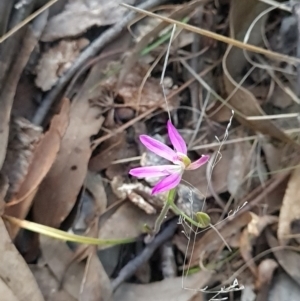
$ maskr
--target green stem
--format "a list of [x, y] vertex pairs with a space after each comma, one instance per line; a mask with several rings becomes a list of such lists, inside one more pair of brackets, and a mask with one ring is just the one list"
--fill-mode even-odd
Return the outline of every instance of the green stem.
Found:
[[167, 213], [168, 213], [170, 206], [171, 208], [174, 203], [174, 201], [176, 190], [177, 189], [173, 189], [168, 192], [168, 195], [167, 200], [165, 203], [158, 217], [155, 222], [153, 233], [155, 235], [158, 233], [163, 222]]
[[193, 225], [199, 228], [203, 228], [200, 224], [195, 221], [187, 215], [175, 205], [174, 201], [172, 204], [170, 204], [171, 209], [177, 214], [182, 216], [183, 217], [189, 222]]

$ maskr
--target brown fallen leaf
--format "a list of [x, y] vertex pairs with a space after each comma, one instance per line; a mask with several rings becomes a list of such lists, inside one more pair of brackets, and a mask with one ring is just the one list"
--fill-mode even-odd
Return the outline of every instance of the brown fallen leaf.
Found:
[[99, 148], [99, 152], [96, 156], [92, 157], [89, 163], [89, 170], [97, 172], [101, 171], [105, 169], [109, 166], [111, 165], [112, 161], [117, 160], [120, 154], [120, 153], [124, 152], [124, 148], [126, 144], [126, 132], [122, 132], [117, 134], [111, 138], [105, 141]]
[[[243, 70], [247, 63], [247, 61], [242, 50], [229, 45], [223, 59], [224, 81], [227, 95], [233, 94], [229, 100], [229, 104], [245, 116], [253, 116], [264, 115], [264, 113], [259, 105], [258, 101], [250, 91], [241, 86], [236, 90], [238, 83], [243, 76], [240, 72]], [[231, 37], [242, 41], [246, 32], [253, 21], [266, 7], [264, 3], [254, 0], [235, 0], [231, 3], [230, 18], [230, 27]], [[242, 123], [249, 127], [278, 139], [287, 143], [294, 143], [289, 137], [269, 120], [259, 120], [253, 121], [247, 120], [242, 116], [235, 113], [235, 117]], [[256, 45], [260, 44], [262, 40], [262, 37], [260, 29], [263, 23], [266, 19], [266, 15], [258, 20], [252, 31], [256, 34], [251, 34], [248, 43]]]
[[258, 301], [280, 301], [284, 300], [293, 301], [298, 301], [299, 299], [300, 292], [300, 288], [298, 284], [288, 275], [283, 271], [279, 271], [275, 276], [270, 291], [268, 295], [268, 299], [265, 298], [261, 300], [255, 300]]
[[[3, 220], [0, 217], [0, 256], [1, 260], [0, 269], [0, 288], [5, 291], [12, 300], [25, 301], [29, 300], [34, 301], [45, 301], [33, 276], [24, 260], [15, 247], [11, 241], [4, 224]], [[14, 300], [12, 296], [15, 296], [16, 299]], [[1, 295], [2, 297], [7, 295]], [[11, 291], [11, 294], [8, 292]]]
[[[227, 191], [227, 180], [228, 172], [232, 158], [232, 150], [226, 150], [222, 152], [222, 158], [217, 164], [214, 168], [212, 174], [211, 179], [211, 183], [214, 190], [217, 194]], [[203, 194], [207, 197], [213, 196], [208, 188], [208, 183], [206, 173], [206, 168], [199, 168], [199, 169], [185, 173], [184, 172], [183, 178], [185, 181], [192, 185]]]
[[92, 69], [81, 89], [72, 102], [70, 112], [70, 120], [65, 134], [61, 142], [60, 150], [52, 167], [40, 186], [34, 200], [33, 209], [33, 220], [39, 223], [55, 227], [59, 227], [60, 225], [70, 213], [76, 202], [77, 197], [85, 179], [87, 171], [87, 165], [92, 153], [90, 138], [98, 133], [104, 120], [102, 113], [101, 107], [94, 104], [91, 104], [89, 100], [99, 94], [99, 89], [91, 90], [102, 71], [97, 64]]
[[82, 38], [77, 40], [71, 41], [60, 41], [59, 44], [51, 48], [42, 55], [35, 70], [36, 75], [35, 84], [43, 91], [47, 91], [51, 89], [61, 75], [62, 76], [72, 65], [72, 64], [79, 54], [81, 50], [85, 48], [89, 43], [88, 39]]
[[51, 18], [48, 22], [41, 40], [44, 42], [48, 42], [63, 38], [70, 37], [79, 36], [93, 26], [102, 26], [114, 24], [121, 20], [124, 14], [128, 11], [120, 6], [121, 3], [134, 4], [135, 0], [130, 0], [122, 1], [118, 0], [109, 2], [105, 0], [72, 0], [67, 3], [63, 11]]
[[78, 301], [78, 299], [73, 297], [67, 292], [60, 287], [60, 283], [58, 280], [49, 268], [49, 267], [42, 262], [38, 262], [40, 263], [33, 265], [29, 265], [30, 268], [34, 276], [43, 295], [46, 301]]
[[[140, 209], [130, 202], [126, 202], [126, 203], [119, 207], [105, 222], [99, 229], [99, 234], [98, 238], [103, 239], [121, 239], [133, 237], [137, 237], [144, 233], [144, 227], [146, 223], [150, 228], [152, 228], [156, 219], [156, 215], [149, 215]], [[98, 249], [103, 249], [107, 248], [107, 246], [99, 246]]]
[[300, 217], [300, 205], [299, 207], [300, 191], [298, 186], [300, 179], [300, 169], [298, 166], [292, 173], [287, 186], [280, 211], [278, 229], [277, 233], [278, 239], [281, 245], [285, 245], [289, 240], [286, 236], [291, 235], [291, 225], [294, 220], [298, 220]]
[[[161, 108], [167, 110], [166, 105], [163, 101], [164, 97], [160, 84], [160, 79], [152, 77], [148, 77], [141, 91], [140, 90], [144, 78], [147, 74], [149, 67], [148, 65], [140, 63], [136, 63], [133, 67], [127, 74], [118, 90], [118, 95], [119, 99], [123, 101], [123, 103], [134, 108], [135, 108], [139, 105], [140, 112], [144, 112], [148, 109], [157, 106]], [[116, 75], [107, 79], [103, 84], [108, 90], [113, 91], [117, 88], [118, 80], [118, 76]], [[178, 98], [175, 96], [168, 100], [169, 108], [171, 111], [172, 107], [177, 107]], [[171, 90], [166, 88], [166, 95], [170, 94]]]
[[[114, 295], [114, 300], [117, 301], [166, 301], [166, 300], [187, 301], [191, 300], [195, 296], [200, 294], [197, 290], [205, 287], [211, 279], [213, 275], [213, 273], [209, 271], [203, 271], [187, 277], [184, 281], [184, 287], [182, 287], [182, 277], [172, 278], [168, 279], [164, 279], [163, 281], [146, 284], [122, 284], [117, 290]], [[189, 288], [191, 289], [185, 289], [185, 287]]]
[[[38, 188], [44, 178], [49, 171], [55, 160], [60, 147], [62, 137], [64, 134], [69, 121], [69, 112], [70, 104], [68, 99], [64, 99], [60, 113], [53, 117], [49, 130], [46, 133], [35, 148], [27, 174], [19, 189], [16, 194], [10, 199], [5, 211], [7, 215], [14, 216], [23, 219], [27, 215], [33, 199]], [[12, 238], [17, 234], [18, 228], [13, 226], [11, 234]]]
[[61, 288], [77, 300], [79, 296], [81, 283], [84, 274], [85, 264], [81, 262], [76, 262], [72, 260], [74, 254], [66, 244], [66, 243], [61, 241], [44, 236], [40, 236], [40, 240], [41, 252], [43, 262], [47, 264], [51, 272], [56, 278], [60, 284]]
[[6, 175], [9, 181], [9, 188], [5, 197], [6, 201], [10, 201], [18, 192], [28, 172], [29, 167], [33, 160], [33, 155], [36, 148], [42, 136], [42, 128], [33, 124], [29, 121], [23, 118], [19, 117], [20, 118], [12, 118], [11, 120], [9, 137], [7, 151], [4, 163], [1, 172]]
[[98, 257], [96, 252], [95, 247], [91, 247], [92, 249], [88, 257], [85, 270], [84, 275], [81, 286], [79, 301], [97, 301], [99, 300], [104, 301], [108, 301], [111, 299], [112, 291], [109, 279]]
[[7, 285], [4, 281], [5, 280], [0, 279], [0, 294], [1, 296], [5, 296], [5, 301], [18, 301], [18, 299]]
[[265, 259], [259, 264], [258, 269], [258, 278], [257, 278], [255, 286], [257, 287], [255, 288], [259, 290], [262, 288], [267, 285], [270, 285], [271, 281], [272, 281], [273, 275], [278, 266], [278, 264], [275, 260], [271, 259]]
[[253, 260], [252, 253], [253, 246], [255, 245], [256, 240], [267, 226], [274, 223], [278, 221], [278, 218], [274, 216], [270, 216], [266, 215], [260, 217], [251, 212], [252, 219], [248, 225], [243, 231], [240, 238], [240, 242], [239, 247], [241, 255], [245, 262], [249, 268], [253, 275], [253, 276], [258, 277], [258, 270], [257, 266]]
[[85, 186], [86, 188], [91, 194], [93, 196], [95, 205], [94, 210], [98, 215], [101, 215], [105, 210], [107, 206], [107, 198], [102, 178], [100, 174], [91, 172], [92, 171], [88, 171], [85, 182]]
[[[211, 252], [218, 250], [225, 243], [221, 239], [218, 233], [213, 229], [209, 229], [199, 240], [195, 242], [194, 248], [192, 250], [188, 250], [188, 254], [190, 257], [190, 265], [193, 266], [199, 265], [199, 261], [200, 257], [203, 258], [203, 254], [208, 251]], [[225, 241], [229, 239], [237, 233], [242, 231], [242, 229], [250, 223], [252, 219], [250, 212], [245, 212], [233, 217], [226, 221], [221, 223], [217, 227], [218, 231]]]
[[300, 256], [297, 252], [287, 249], [276, 249], [279, 245], [278, 241], [277, 240], [272, 234], [269, 230], [268, 231], [267, 229], [266, 234], [267, 241], [270, 247], [275, 249], [273, 253], [278, 262], [283, 269], [300, 285]]
[[[29, 59], [32, 52], [37, 44], [47, 22], [48, 12], [46, 11], [38, 16], [26, 29], [23, 37], [19, 35], [17, 40], [16, 49], [17, 49], [19, 43], [19, 50], [14, 57], [12, 64], [6, 64], [7, 56], [1, 62], [0, 78], [1, 83], [0, 94], [0, 146], [0, 169], [1, 169], [6, 155], [6, 151], [8, 140], [10, 119], [12, 107], [18, 83], [21, 75]], [[5, 46], [5, 51], [8, 56], [11, 54], [8, 52], [12, 50]], [[10, 56], [9, 62], [11, 61], [13, 56]], [[5, 44], [4, 45], [9, 46], [14, 44]], [[5, 75], [5, 81], [2, 80]]]
[[228, 175], [227, 179], [228, 183], [228, 190], [231, 195], [235, 197], [235, 199], [239, 199], [243, 197], [247, 192], [245, 185], [243, 185], [244, 178], [250, 170], [250, 159], [251, 153], [250, 154], [251, 145], [248, 141], [243, 143], [235, 143], [233, 147], [233, 154], [228, 171]]

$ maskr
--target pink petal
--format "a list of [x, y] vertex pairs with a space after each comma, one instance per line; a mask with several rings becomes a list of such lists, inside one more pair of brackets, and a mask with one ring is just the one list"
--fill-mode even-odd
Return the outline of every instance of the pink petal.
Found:
[[160, 166], [154, 166], [140, 167], [132, 169], [129, 172], [130, 175], [140, 178], [151, 177], [156, 177], [167, 176], [174, 173], [179, 173], [181, 169], [180, 166], [172, 165], [162, 165]]
[[187, 153], [187, 148], [186, 144], [184, 140], [177, 130], [169, 120], [167, 123], [168, 133], [170, 140], [176, 151], [186, 155]]
[[181, 179], [181, 173], [175, 173], [166, 177], [159, 182], [158, 183], [152, 190], [152, 194], [156, 194], [161, 192], [168, 191], [175, 187], [180, 183]]
[[175, 152], [169, 147], [161, 142], [146, 135], [141, 135], [140, 138], [140, 140], [144, 146], [148, 148], [151, 151], [159, 156], [164, 158], [172, 162], [177, 159], [177, 156]]
[[186, 169], [189, 170], [194, 170], [200, 167], [205, 164], [209, 160], [210, 156], [208, 155], [201, 155], [203, 156], [199, 159], [191, 163]]

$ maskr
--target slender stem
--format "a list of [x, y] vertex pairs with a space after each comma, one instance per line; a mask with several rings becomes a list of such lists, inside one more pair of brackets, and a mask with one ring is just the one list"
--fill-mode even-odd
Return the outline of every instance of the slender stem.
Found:
[[153, 233], [155, 235], [158, 233], [163, 222], [167, 213], [168, 213], [170, 206], [171, 208], [173, 203], [174, 205], [174, 201], [176, 190], [177, 189], [171, 189], [168, 193], [167, 201], [165, 203], [158, 217], [155, 222]]
[[177, 214], [182, 216], [183, 217], [189, 222], [193, 225], [199, 228], [203, 228], [200, 224], [195, 221], [187, 215], [175, 205], [174, 201], [172, 204], [170, 204], [171, 209]]

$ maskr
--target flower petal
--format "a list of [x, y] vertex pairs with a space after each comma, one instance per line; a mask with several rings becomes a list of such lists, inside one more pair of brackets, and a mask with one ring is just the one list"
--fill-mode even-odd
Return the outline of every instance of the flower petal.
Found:
[[199, 159], [191, 163], [186, 169], [189, 170], [194, 170], [200, 167], [205, 164], [209, 160], [210, 156], [208, 155], [201, 155], [203, 156]]
[[152, 190], [152, 194], [156, 194], [162, 192], [171, 190], [179, 184], [181, 180], [181, 173], [179, 172], [180, 173], [175, 173], [168, 176], [161, 180]]
[[186, 144], [184, 140], [177, 130], [169, 120], [167, 123], [168, 133], [170, 140], [176, 151], [186, 155], [187, 153], [187, 148]]
[[175, 152], [171, 148], [159, 141], [149, 136], [145, 135], [141, 135], [140, 138], [140, 140], [145, 147], [146, 147], [151, 151], [159, 156], [164, 158], [172, 162], [177, 159], [177, 156]]
[[151, 177], [156, 177], [167, 176], [174, 173], [180, 173], [181, 169], [180, 166], [172, 165], [162, 165], [160, 166], [152, 166], [140, 167], [132, 169], [129, 172], [130, 175], [140, 178]]

